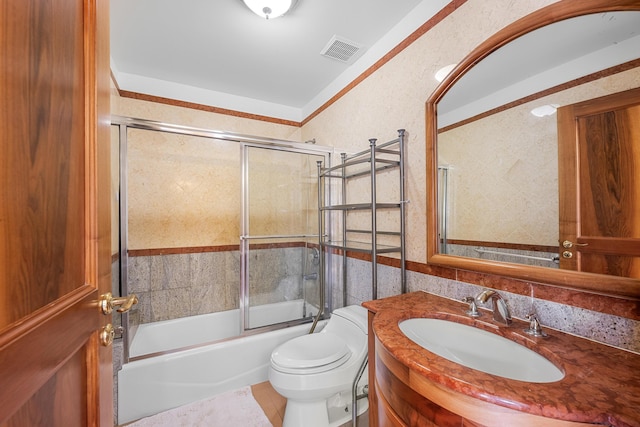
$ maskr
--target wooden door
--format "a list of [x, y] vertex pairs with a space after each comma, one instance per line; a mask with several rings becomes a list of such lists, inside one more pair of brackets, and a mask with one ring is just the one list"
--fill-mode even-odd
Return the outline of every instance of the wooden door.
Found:
[[559, 139], [560, 239], [561, 268], [626, 277], [640, 278], [640, 88], [560, 108], [558, 112]]
[[108, 0], [0, 0], [0, 426], [92, 426], [113, 424], [111, 348], [99, 346], [99, 330], [110, 320], [100, 313], [96, 302], [100, 294], [110, 290], [109, 179], [109, 39]]

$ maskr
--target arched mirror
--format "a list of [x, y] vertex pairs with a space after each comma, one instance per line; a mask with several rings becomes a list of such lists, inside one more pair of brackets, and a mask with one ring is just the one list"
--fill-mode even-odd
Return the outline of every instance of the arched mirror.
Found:
[[630, 298], [640, 298], [640, 0], [562, 0], [529, 15], [492, 36], [457, 65], [427, 101], [427, 169], [429, 202], [427, 255], [429, 263]]

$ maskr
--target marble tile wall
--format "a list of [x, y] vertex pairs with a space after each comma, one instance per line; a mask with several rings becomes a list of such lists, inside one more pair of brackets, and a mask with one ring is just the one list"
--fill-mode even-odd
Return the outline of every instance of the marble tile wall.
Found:
[[[139, 301], [136, 310], [140, 323], [146, 323], [239, 308], [240, 271], [240, 251], [224, 251], [182, 254], [135, 256], [129, 258], [128, 267], [128, 280], [129, 292], [137, 294]], [[249, 293], [252, 306], [302, 298], [303, 269], [305, 265], [302, 258], [312, 250], [302, 247], [251, 249], [249, 256]], [[317, 298], [317, 280], [304, 280], [306, 288], [305, 296]]]
[[[347, 296], [346, 305], [357, 305], [372, 299], [372, 295], [373, 289], [371, 283], [372, 271], [370, 262], [348, 257], [347, 260]], [[377, 289], [378, 298], [382, 298], [390, 296], [401, 294], [401, 284], [400, 269], [381, 264], [378, 264], [377, 279], [378, 284]], [[331, 284], [330, 295], [332, 308], [343, 307], [342, 260], [342, 256], [333, 254], [331, 262], [331, 270], [328, 274], [327, 282]]]
[[[117, 253], [112, 256], [111, 273], [111, 291], [112, 295], [117, 296], [121, 296], [120, 285], [120, 265], [119, 254]], [[122, 325], [122, 315], [115, 310], [112, 314], [112, 323], [118, 332], [118, 328]], [[119, 332], [115, 336], [120, 337]]]
[[251, 250], [249, 256], [249, 292], [251, 305], [260, 305], [302, 298], [302, 262], [303, 248], [279, 248], [271, 249]]
[[137, 294], [139, 300], [138, 309], [141, 324], [230, 309], [238, 307], [239, 259], [239, 251], [221, 252], [143, 256], [130, 257], [128, 265], [128, 283], [129, 291]]

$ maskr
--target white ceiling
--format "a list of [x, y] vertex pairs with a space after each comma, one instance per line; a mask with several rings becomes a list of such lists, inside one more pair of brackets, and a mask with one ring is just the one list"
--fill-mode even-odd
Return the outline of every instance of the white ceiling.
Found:
[[[302, 0], [285, 16], [267, 21], [252, 13], [241, 0], [111, 0], [111, 66], [119, 89], [300, 122], [347, 85], [447, 4], [448, 0]], [[322, 56], [320, 52], [335, 34], [363, 47], [351, 63], [345, 63]]]

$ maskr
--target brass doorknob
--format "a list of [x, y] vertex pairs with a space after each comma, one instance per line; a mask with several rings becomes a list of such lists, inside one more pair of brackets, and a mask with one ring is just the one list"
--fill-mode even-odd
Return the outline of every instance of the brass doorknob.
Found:
[[588, 246], [588, 243], [575, 243], [568, 240], [566, 240], [562, 242], [562, 246], [565, 248], [570, 248], [574, 246]]
[[112, 324], [109, 323], [101, 329], [99, 334], [99, 338], [101, 345], [106, 347], [110, 346], [113, 342], [115, 335], [115, 329]]
[[138, 297], [134, 294], [124, 297], [118, 297], [114, 298], [110, 292], [109, 292], [100, 296], [99, 305], [102, 312], [104, 315], [111, 314], [115, 307], [119, 307], [117, 310], [118, 312], [123, 313], [129, 311], [132, 306], [138, 303]]

